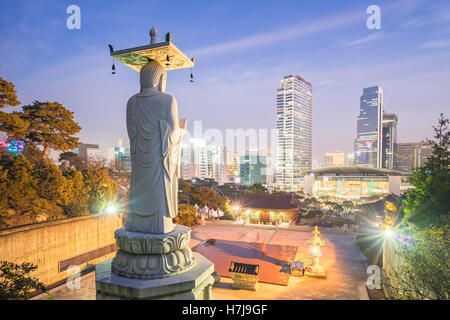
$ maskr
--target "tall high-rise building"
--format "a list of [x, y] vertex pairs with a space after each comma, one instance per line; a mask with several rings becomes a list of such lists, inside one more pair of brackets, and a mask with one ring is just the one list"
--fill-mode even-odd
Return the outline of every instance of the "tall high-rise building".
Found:
[[181, 144], [181, 175], [182, 179], [188, 180], [196, 177], [202, 179], [208, 178], [208, 165], [207, 150], [205, 141], [201, 139], [192, 138], [188, 142]]
[[412, 143], [397, 143], [395, 155], [394, 159], [395, 163], [394, 168], [401, 171], [411, 172], [424, 165], [428, 157], [432, 154], [433, 150], [431, 145], [426, 142], [416, 142]]
[[218, 146], [214, 145], [209, 147], [207, 152], [208, 160], [208, 173], [209, 177], [215, 180], [219, 185], [223, 185], [223, 184], [228, 182], [227, 161], [227, 153], [226, 146]]
[[382, 168], [389, 169], [394, 169], [394, 156], [396, 152], [397, 140], [397, 129], [398, 117], [394, 114], [390, 114], [384, 113], [382, 121]]
[[377, 168], [381, 168], [382, 164], [382, 126], [383, 104], [383, 89], [379, 86], [371, 86], [373, 87], [364, 88], [363, 93], [360, 99], [360, 113], [357, 119], [357, 137], [354, 142], [355, 166]]
[[116, 168], [119, 164], [119, 162], [123, 164], [126, 170], [131, 170], [131, 157], [129, 148], [125, 148], [123, 145], [123, 139], [118, 139], [118, 144], [114, 149], [115, 156]]
[[326, 168], [333, 167], [343, 167], [345, 164], [345, 155], [343, 152], [339, 151], [337, 151], [330, 153], [326, 153], [324, 157], [325, 166]]
[[238, 156], [235, 152], [227, 150], [227, 159], [226, 163], [227, 167], [227, 175], [228, 181], [234, 181], [235, 177], [239, 177], [239, 161]]
[[240, 183], [245, 186], [251, 186], [257, 184], [266, 185], [267, 180], [266, 173], [266, 156], [261, 155], [252, 153], [240, 157]]
[[303, 172], [311, 170], [312, 166], [312, 84], [297, 75], [290, 75], [283, 78], [280, 82], [280, 87], [277, 91], [277, 162], [276, 183], [275, 188], [280, 191], [293, 192], [298, 191], [303, 186]]

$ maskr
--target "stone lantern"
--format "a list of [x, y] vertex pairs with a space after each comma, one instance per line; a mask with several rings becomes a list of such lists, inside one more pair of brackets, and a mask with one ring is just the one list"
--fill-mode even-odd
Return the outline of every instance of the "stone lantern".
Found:
[[326, 270], [320, 265], [321, 247], [326, 244], [325, 240], [321, 239], [319, 236], [320, 233], [317, 226], [314, 227], [313, 235], [312, 239], [309, 240], [308, 243], [311, 246], [312, 264], [307, 267], [304, 274], [306, 276], [316, 277], [320, 277], [325, 278], [327, 275]]

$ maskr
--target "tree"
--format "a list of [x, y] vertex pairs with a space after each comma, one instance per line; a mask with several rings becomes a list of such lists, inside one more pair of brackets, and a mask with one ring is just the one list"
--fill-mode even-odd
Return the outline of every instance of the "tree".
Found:
[[29, 276], [29, 273], [34, 271], [39, 267], [31, 263], [23, 263], [19, 265], [17, 264], [6, 261], [0, 261], [0, 300], [7, 300], [30, 299], [32, 289], [46, 292], [46, 288], [44, 284], [39, 281], [36, 277]]
[[448, 227], [439, 229], [433, 228], [414, 232], [414, 244], [409, 246], [396, 245], [396, 250], [400, 253], [404, 260], [399, 271], [395, 272], [399, 288], [393, 288], [400, 298], [413, 299], [431, 299], [448, 300], [450, 291], [450, 240]]
[[449, 120], [444, 118], [441, 113], [438, 126], [434, 127], [436, 140], [432, 142], [433, 151], [424, 166], [418, 169], [409, 177], [415, 188], [408, 193], [407, 197], [403, 202], [403, 206], [404, 216], [402, 222], [403, 225], [412, 225], [417, 228], [424, 229], [433, 225], [440, 226], [449, 223], [450, 207], [450, 203], [449, 199], [450, 189], [449, 161], [450, 135], [447, 124]]
[[73, 112], [67, 109], [57, 102], [44, 102], [34, 101], [33, 104], [22, 107], [23, 111], [21, 117], [30, 123], [26, 138], [31, 141], [39, 144], [43, 146], [42, 159], [46, 156], [49, 148], [54, 150], [65, 151], [79, 146], [79, 139], [73, 136], [81, 130], [79, 125], [73, 119]]
[[448, 127], [449, 123], [449, 119], [445, 118], [442, 112], [438, 120], [438, 125], [433, 127], [435, 133], [434, 137], [435, 141], [427, 139], [427, 140], [431, 145], [433, 150], [432, 154], [428, 157], [427, 161], [424, 166], [424, 170], [429, 170], [431, 171], [438, 168], [442, 170], [449, 169], [450, 163], [450, 132]]
[[37, 189], [39, 197], [52, 201], [59, 205], [64, 205], [68, 202], [71, 190], [67, 188], [66, 180], [62, 174], [60, 169], [54, 164], [50, 160], [46, 159], [43, 165], [37, 172], [39, 176], [39, 182], [37, 185]]
[[187, 204], [180, 204], [178, 207], [178, 214], [174, 219], [175, 223], [181, 224], [187, 226], [192, 226], [197, 224], [197, 214], [195, 209], [194, 206]]
[[82, 172], [73, 168], [69, 168], [64, 172], [64, 176], [66, 179], [67, 187], [69, 191], [67, 194], [70, 196], [64, 206], [64, 214], [68, 217], [74, 217], [83, 215], [88, 213], [88, 202], [90, 197], [89, 192], [89, 187], [85, 184]]
[[192, 191], [194, 187], [193, 185], [183, 180], [180, 181], [182, 193], [179, 195], [180, 200], [186, 201], [188, 205], [189, 203], [190, 205], [190, 196]]
[[[435, 128], [435, 141], [430, 141], [433, 149], [432, 154], [427, 160], [423, 167], [417, 169], [410, 177], [414, 189], [408, 193], [400, 208], [404, 213], [402, 220], [396, 229], [407, 236], [407, 241], [402, 244], [396, 243], [396, 250], [404, 260], [399, 271], [396, 275], [400, 288], [392, 288], [404, 298], [413, 299], [449, 299], [450, 285], [450, 239], [449, 235], [450, 217], [450, 186], [449, 163], [450, 134], [448, 128], [449, 120], [444, 118], [442, 113]], [[396, 209], [392, 207], [390, 211]]]
[[217, 202], [216, 201], [216, 195], [214, 190], [207, 187], [201, 187], [193, 191], [192, 195], [193, 199], [193, 202], [202, 207], [206, 205], [211, 208], [212, 207], [216, 207]]
[[255, 184], [249, 187], [249, 192], [256, 193], [264, 193], [264, 194], [268, 193], [268, 189], [261, 184]]
[[19, 212], [23, 212], [32, 211], [33, 206], [33, 202], [37, 197], [36, 186], [38, 182], [37, 178], [35, 175], [35, 166], [24, 156], [19, 154], [19, 156], [12, 158], [5, 168], [7, 170], [7, 190], [6, 194], [8, 199], [8, 204], [10, 208]]
[[[0, 110], [0, 131], [6, 132], [9, 136], [18, 137], [22, 137], [25, 133], [29, 126], [29, 123], [21, 117], [21, 113], [17, 112], [7, 113]], [[17, 95], [14, 84], [5, 80], [0, 77], [0, 109], [17, 106], [21, 103], [20, 102], [17, 97]]]
[[113, 179], [109, 176], [108, 169], [101, 166], [101, 164], [94, 162], [83, 174], [85, 183], [89, 193], [90, 197], [88, 201], [88, 208], [91, 213], [95, 213], [102, 212], [105, 207], [111, 202], [115, 201], [117, 194], [117, 187]]
[[230, 203], [230, 199], [226, 196], [217, 196], [216, 200], [217, 204], [217, 208], [223, 211], [224, 213], [224, 217], [229, 217], [227, 218], [233, 217], [232, 209]]

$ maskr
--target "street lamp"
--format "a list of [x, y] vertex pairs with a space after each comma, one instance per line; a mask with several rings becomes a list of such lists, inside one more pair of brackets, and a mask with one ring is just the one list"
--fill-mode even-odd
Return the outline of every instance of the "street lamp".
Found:
[[114, 204], [110, 204], [109, 206], [105, 208], [105, 213], [109, 215], [115, 214], [117, 212], [117, 208]]
[[390, 229], [386, 229], [384, 232], [384, 234], [386, 237], [391, 238], [394, 234], [394, 232]]

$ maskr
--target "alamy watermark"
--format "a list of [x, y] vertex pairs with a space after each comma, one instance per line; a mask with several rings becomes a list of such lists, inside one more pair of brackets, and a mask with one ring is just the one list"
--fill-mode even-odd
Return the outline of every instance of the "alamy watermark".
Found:
[[81, 29], [81, 10], [79, 6], [77, 5], [71, 5], [67, 7], [66, 12], [66, 13], [70, 15], [68, 16], [66, 21], [66, 25], [69, 30], [77, 29]]
[[367, 28], [371, 30], [376, 29], [378, 30], [381, 29], [381, 10], [379, 6], [377, 5], [371, 5], [367, 7], [366, 13], [370, 15], [366, 20], [366, 24]]
[[366, 281], [366, 285], [368, 289], [380, 289], [382, 288], [381, 283], [381, 270], [379, 266], [375, 265], [370, 265], [367, 269], [366, 273], [370, 275]]

